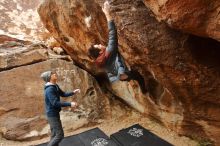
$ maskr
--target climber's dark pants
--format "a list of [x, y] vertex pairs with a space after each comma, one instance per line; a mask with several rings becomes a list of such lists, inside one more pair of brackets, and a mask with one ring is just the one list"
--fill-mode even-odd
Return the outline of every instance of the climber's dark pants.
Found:
[[129, 78], [124, 81], [136, 80], [138, 82], [141, 89], [142, 93], [146, 93], [148, 90], [144, 79], [138, 71], [134, 70], [129, 70], [131, 71], [125, 72], [128, 76], [128, 77]]

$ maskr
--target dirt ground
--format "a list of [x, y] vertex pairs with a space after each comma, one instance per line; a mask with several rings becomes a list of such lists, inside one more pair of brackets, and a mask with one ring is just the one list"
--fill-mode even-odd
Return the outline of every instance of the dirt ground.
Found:
[[[135, 111], [132, 110], [126, 106], [120, 104], [114, 103], [112, 110], [112, 115], [109, 119], [104, 120], [99, 124], [87, 125], [87, 126], [71, 132], [65, 132], [65, 136], [74, 135], [93, 128], [98, 127], [108, 135], [109, 135], [122, 129], [122, 128], [126, 128], [134, 124], [138, 123], [144, 127], [157, 135], [172, 144], [176, 146], [196, 146], [199, 144], [195, 141], [190, 139], [184, 136], [180, 136], [175, 133], [175, 132], [165, 128], [165, 127], [161, 125], [155, 121], [145, 117], [139, 113]], [[49, 141], [49, 137], [38, 140], [26, 142], [22, 142], [10, 141], [0, 138], [0, 146], [26, 146], [35, 145]]]

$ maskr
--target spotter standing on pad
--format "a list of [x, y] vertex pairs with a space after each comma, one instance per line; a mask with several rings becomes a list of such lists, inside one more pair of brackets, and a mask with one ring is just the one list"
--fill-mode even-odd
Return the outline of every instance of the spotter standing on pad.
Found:
[[41, 74], [41, 78], [46, 82], [44, 89], [45, 101], [45, 106], [47, 119], [50, 126], [51, 132], [51, 139], [49, 143], [48, 142], [48, 146], [58, 146], [61, 141], [64, 137], [64, 134], [61, 121], [59, 112], [61, 111], [61, 107], [66, 107], [68, 106], [76, 108], [77, 104], [76, 102], [61, 102], [60, 100], [60, 96], [63, 97], [68, 97], [73, 95], [80, 91], [80, 89], [76, 89], [72, 92], [63, 92], [57, 84], [57, 82], [58, 76], [56, 72], [48, 71]]

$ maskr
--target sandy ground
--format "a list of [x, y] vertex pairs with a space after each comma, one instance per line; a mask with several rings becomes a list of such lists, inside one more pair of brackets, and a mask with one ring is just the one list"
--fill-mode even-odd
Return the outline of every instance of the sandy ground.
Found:
[[[114, 104], [112, 110], [112, 115], [108, 119], [104, 120], [99, 124], [87, 125], [86, 127], [82, 128], [79, 129], [72, 132], [66, 132], [65, 135], [66, 136], [77, 134], [82, 132], [93, 128], [98, 127], [108, 135], [109, 135], [122, 129], [122, 128], [126, 128], [134, 124], [138, 123], [144, 127], [157, 135], [167, 141], [176, 146], [197, 146], [198, 144], [197, 142], [186, 137], [177, 135], [175, 132], [168, 129], [158, 123], [157, 122], [145, 117], [139, 113], [135, 111], [132, 110], [126, 106], [126, 107], [119, 104]], [[49, 137], [38, 140], [26, 142], [22, 142], [10, 141], [0, 138], [0, 146], [23, 146], [36, 145], [42, 143], [43, 143], [49, 140]]]

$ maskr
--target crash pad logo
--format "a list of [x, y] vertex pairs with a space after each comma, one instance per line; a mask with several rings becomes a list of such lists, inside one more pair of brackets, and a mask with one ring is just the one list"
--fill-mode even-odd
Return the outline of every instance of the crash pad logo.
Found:
[[98, 139], [93, 140], [91, 143], [92, 146], [104, 146], [108, 144], [108, 141], [106, 139], [102, 138], [98, 138]]
[[128, 132], [129, 135], [130, 133], [130, 135], [135, 137], [139, 137], [143, 135], [143, 129], [132, 128], [134, 129], [130, 129]]

